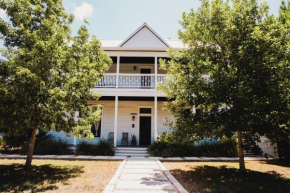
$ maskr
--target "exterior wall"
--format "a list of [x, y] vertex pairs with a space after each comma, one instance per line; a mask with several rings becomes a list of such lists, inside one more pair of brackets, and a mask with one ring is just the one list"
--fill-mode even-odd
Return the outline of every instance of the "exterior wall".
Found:
[[161, 40], [146, 27], [144, 27], [139, 31], [124, 44], [123, 43], [122, 47], [129, 48], [162, 48], [166, 49], [167, 47]]
[[70, 144], [74, 144], [74, 135], [70, 134], [72, 135], [67, 135], [66, 133], [62, 132], [49, 131], [48, 134], [54, 135], [52, 136], [56, 139], [61, 139], [66, 141]]
[[[146, 63], [142, 64], [126, 63], [120, 63], [120, 73], [137, 74], [141, 73], [140, 72], [140, 68], [144, 67], [147, 68], [151, 68], [151, 74], [153, 74], [155, 73], [154, 64], [148, 64]], [[116, 63], [113, 63], [110, 67], [107, 73], [116, 73]], [[166, 71], [160, 69], [160, 65], [158, 63], [158, 68], [157, 73], [160, 74], [166, 74]], [[136, 66], [136, 70], [134, 70], [134, 66]]]
[[[139, 145], [139, 120], [140, 116], [139, 109], [141, 107], [152, 108], [151, 115], [144, 114], [144, 116], [151, 116], [151, 141], [153, 144], [154, 138], [154, 101], [119, 101], [118, 109], [117, 136], [117, 145], [121, 145], [122, 133], [125, 132], [129, 133], [129, 145], [131, 140], [131, 134], [135, 134], [137, 139], [137, 145]], [[88, 142], [94, 143], [98, 143], [101, 138], [107, 139], [110, 132], [114, 132], [114, 121], [115, 101], [96, 101], [89, 104], [93, 105], [100, 104], [103, 106], [103, 110], [101, 130], [101, 137], [99, 138], [94, 138], [94, 140]], [[170, 129], [162, 124], [166, 123], [165, 122], [165, 118], [173, 119], [173, 117], [170, 112], [162, 110], [164, 106], [162, 101], [158, 101], [158, 106], [157, 115], [158, 119], [157, 124], [157, 131], [159, 134], [165, 131], [170, 131]], [[60, 138], [69, 142], [67, 143], [74, 144], [74, 137], [72, 134], [68, 139], [65, 133], [61, 132], [55, 132], [51, 131], [50, 133], [54, 135], [56, 138]], [[138, 114], [133, 116], [135, 116], [135, 121], [132, 121], [132, 117], [131, 113], [136, 113]], [[81, 143], [82, 139], [76, 139], [76, 144]], [[134, 128], [132, 128], [132, 124], [136, 124]], [[84, 139], [83, 140], [88, 141]]]
[[265, 137], [261, 137], [261, 143], [258, 144], [261, 149], [262, 149], [263, 153], [263, 155], [268, 154], [268, 156], [277, 157], [278, 157], [277, 148], [275, 144], [273, 146], [271, 143], [269, 139]]

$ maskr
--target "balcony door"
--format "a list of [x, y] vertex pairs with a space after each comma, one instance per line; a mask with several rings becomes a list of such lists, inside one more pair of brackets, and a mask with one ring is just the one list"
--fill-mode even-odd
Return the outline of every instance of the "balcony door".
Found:
[[141, 79], [141, 88], [150, 88], [151, 86], [151, 69], [141, 68], [140, 71], [141, 76], [142, 74]]

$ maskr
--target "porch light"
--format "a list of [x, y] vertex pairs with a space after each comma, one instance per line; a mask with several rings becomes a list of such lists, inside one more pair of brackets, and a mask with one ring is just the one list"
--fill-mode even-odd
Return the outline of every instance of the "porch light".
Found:
[[132, 128], [136, 127], [135, 126], [135, 124], [132, 124]]
[[135, 65], [133, 68], [135, 72], [137, 67]]
[[135, 121], [135, 116], [132, 116], [132, 121]]

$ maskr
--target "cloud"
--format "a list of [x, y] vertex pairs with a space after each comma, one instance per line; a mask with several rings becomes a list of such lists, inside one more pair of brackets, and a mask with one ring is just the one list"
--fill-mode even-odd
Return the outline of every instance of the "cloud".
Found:
[[7, 17], [6, 12], [2, 9], [0, 9], [0, 18], [5, 19]]
[[88, 17], [92, 16], [93, 9], [92, 5], [91, 5], [86, 2], [85, 2], [81, 4], [81, 6], [76, 7], [74, 11], [74, 14], [77, 19], [82, 20], [86, 19]]

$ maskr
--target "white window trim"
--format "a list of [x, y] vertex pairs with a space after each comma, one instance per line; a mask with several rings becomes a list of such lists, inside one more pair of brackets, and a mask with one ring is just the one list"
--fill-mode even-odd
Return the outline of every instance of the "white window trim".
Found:
[[[153, 117], [154, 113], [154, 106], [138, 106], [138, 130], [139, 134], [138, 138], [139, 140], [138, 145], [140, 141], [140, 117], [146, 117], [150, 116], [151, 118], [151, 145], [152, 143], [152, 139], [154, 142], [154, 115]], [[151, 109], [151, 113], [149, 114], [144, 114], [142, 113], [141, 115], [140, 110], [142, 108], [149, 108]]]
[[100, 105], [102, 109], [101, 120], [101, 128], [100, 137], [93, 137], [96, 138], [102, 139], [103, 135], [103, 123], [104, 125], [103, 121], [104, 113], [103, 114], [104, 110], [104, 105], [102, 104], [97, 104], [95, 105], [91, 105], [93, 108], [93, 106], [97, 106]]

